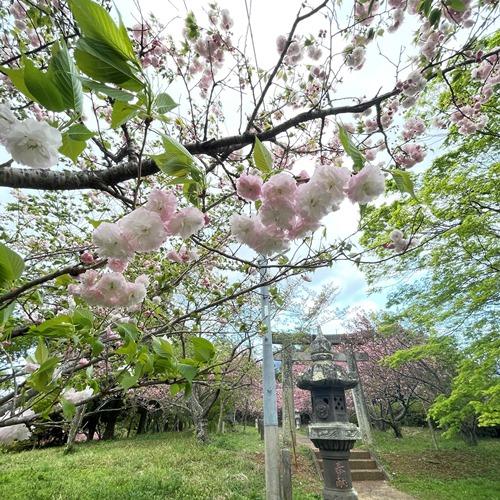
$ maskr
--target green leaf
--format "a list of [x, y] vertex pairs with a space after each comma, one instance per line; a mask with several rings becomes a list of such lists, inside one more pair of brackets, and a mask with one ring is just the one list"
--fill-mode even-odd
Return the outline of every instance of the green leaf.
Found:
[[62, 136], [62, 145], [59, 149], [59, 152], [69, 158], [75, 163], [80, 155], [85, 149], [87, 145], [87, 140], [95, 134], [82, 124], [75, 124], [68, 129]]
[[418, 11], [423, 13], [426, 17], [428, 17], [431, 9], [432, 7], [432, 0], [422, 0], [418, 8]]
[[433, 8], [429, 15], [429, 21], [431, 25], [437, 27], [439, 23], [441, 16], [441, 9], [439, 8]]
[[138, 381], [139, 377], [136, 373], [133, 375], [127, 372], [125, 372], [120, 378], [119, 383], [121, 387], [125, 390], [127, 390], [136, 385]]
[[62, 144], [59, 150], [60, 153], [70, 159], [76, 164], [79, 156], [85, 149], [87, 145], [86, 141], [74, 140], [69, 136], [68, 132], [62, 133]]
[[61, 405], [63, 412], [63, 414], [66, 420], [71, 420], [75, 414], [76, 410], [76, 406], [72, 403], [63, 397], [61, 399]]
[[54, 282], [57, 287], [66, 287], [70, 284], [74, 283], [76, 281], [69, 274], [65, 274], [56, 278]]
[[185, 165], [191, 165], [195, 163], [195, 159], [187, 149], [180, 143], [173, 138], [164, 136], [163, 139], [163, 144], [165, 153], [171, 156], [176, 158]]
[[36, 348], [34, 356], [37, 363], [41, 365], [42, 364], [49, 358], [49, 352], [43, 339], [40, 339]]
[[140, 333], [140, 331], [134, 323], [120, 323], [117, 327], [118, 333], [122, 336], [125, 341], [132, 340], [136, 341]]
[[67, 131], [68, 137], [75, 141], [86, 141], [95, 135], [94, 132], [90, 131], [85, 125], [81, 124], [73, 124]]
[[130, 61], [137, 62], [133, 47], [125, 27], [121, 21], [118, 27], [107, 11], [101, 6], [90, 0], [70, 0], [69, 5], [72, 13], [79, 26], [81, 31], [85, 37], [97, 40], [107, 45], [112, 48], [125, 59]]
[[[175, 178], [174, 183], [180, 183], [202, 183], [203, 181], [203, 173], [196, 167], [195, 159], [184, 146], [174, 139], [169, 137], [164, 137], [163, 142], [165, 150], [163, 154], [151, 156], [160, 170], [167, 175]], [[187, 189], [197, 190], [197, 185]]]
[[103, 94], [113, 99], [125, 102], [128, 102], [134, 99], [134, 95], [126, 91], [108, 86], [102, 83], [96, 82], [95, 81], [83, 78], [80, 78], [84, 88], [88, 89], [97, 93]]
[[23, 94], [30, 100], [36, 101], [36, 98], [32, 95], [28, 89], [24, 80], [24, 68], [10, 68], [1, 66], [0, 69], [2, 72], [8, 76], [14, 86]]
[[89, 224], [91, 224], [94, 229], [98, 228], [102, 223], [107, 222], [113, 222], [113, 220], [111, 219], [93, 220], [95, 219], [86, 218], [87, 222], [89, 222]]
[[61, 315], [50, 319], [36, 326], [31, 327], [29, 331], [30, 335], [38, 335], [44, 337], [60, 337], [69, 338], [74, 333], [75, 329], [72, 321], [72, 317], [67, 315]]
[[164, 339], [158, 338], [154, 338], [152, 344], [153, 350], [161, 357], [169, 357], [173, 356], [173, 350], [172, 346], [169, 342]]
[[255, 165], [257, 169], [264, 173], [269, 173], [272, 169], [273, 165], [273, 161], [271, 153], [268, 150], [256, 136], [255, 141], [253, 155]]
[[124, 60], [111, 48], [99, 41], [88, 39], [80, 39], [76, 45], [75, 54], [75, 58], [78, 68], [88, 76], [100, 82], [109, 83], [114, 83], [123, 88], [131, 90], [141, 90], [143, 86], [142, 82], [138, 79], [134, 71], [128, 63]]
[[343, 126], [339, 125], [338, 130], [339, 139], [346, 153], [353, 161], [353, 170], [356, 172], [360, 171], [363, 167], [366, 161], [365, 157], [363, 155], [352, 142], [348, 133]]
[[94, 317], [93, 313], [88, 309], [82, 308], [78, 308], [74, 310], [72, 320], [77, 329], [82, 330], [80, 329], [87, 330], [91, 330], [93, 326]]
[[155, 102], [155, 107], [158, 112], [162, 114], [167, 113], [178, 106], [178, 105], [167, 93], [161, 93], [157, 95]]
[[105, 346], [103, 342], [102, 342], [98, 339], [91, 337], [89, 340], [89, 344], [91, 347], [93, 356], [97, 356], [104, 350]]
[[45, 360], [37, 370], [31, 374], [31, 375], [28, 379], [29, 384], [38, 391], [43, 392], [47, 391], [52, 381], [53, 374], [54, 370], [58, 363], [58, 359], [56, 357], [52, 357]]
[[77, 69], [71, 57], [65, 44], [55, 44], [53, 50], [48, 72], [61, 94], [63, 101], [68, 109], [73, 109], [81, 114], [83, 110], [83, 91], [82, 86]]
[[192, 382], [198, 372], [198, 368], [195, 366], [188, 364], [178, 363], [177, 368], [179, 372], [187, 381]]
[[63, 111], [68, 108], [64, 100], [63, 95], [49, 72], [44, 72], [35, 67], [31, 60], [24, 58], [24, 80], [27, 88], [36, 101], [49, 110], [58, 112]]
[[211, 360], [215, 354], [215, 349], [212, 343], [206, 339], [202, 337], [193, 337], [190, 339], [194, 349], [194, 355], [195, 359], [201, 362], [207, 362]]
[[115, 353], [120, 354], [126, 355], [129, 360], [131, 360], [135, 355], [137, 351], [137, 345], [135, 341], [131, 340], [121, 347], [117, 349], [116, 349]]
[[175, 396], [177, 394], [183, 389], [182, 385], [176, 384], [172, 384], [170, 387], [170, 392], [171, 396]]
[[11, 304], [0, 309], [0, 334], [8, 321], [15, 307], [16, 303], [12, 302]]
[[468, 8], [463, 0], [449, 0], [446, 2], [447, 6], [456, 11], [460, 12], [464, 12]]
[[111, 122], [111, 127], [114, 129], [125, 123], [137, 114], [139, 110], [138, 106], [128, 104], [121, 101], [115, 101], [112, 109]]
[[403, 193], [409, 193], [414, 199], [418, 201], [415, 194], [413, 182], [411, 177], [409, 173], [405, 171], [396, 169], [390, 171], [399, 190]]
[[19, 278], [24, 270], [25, 266], [24, 260], [17, 253], [6, 246], [0, 243], [0, 287], [10, 286], [13, 282]]

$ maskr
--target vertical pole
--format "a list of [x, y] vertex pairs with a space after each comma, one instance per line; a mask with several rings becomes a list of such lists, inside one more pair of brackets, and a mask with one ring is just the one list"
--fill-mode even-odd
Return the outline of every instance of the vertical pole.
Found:
[[282, 485], [282, 500], [292, 500], [293, 496], [292, 489], [291, 462], [291, 456], [289, 448], [284, 448], [281, 453], [282, 453], [282, 472], [283, 476]]
[[294, 391], [293, 378], [293, 369], [292, 371], [293, 362], [292, 358], [293, 352], [293, 345], [284, 342], [282, 352], [282, 365], [281, 369], [282, 373], [283, 401], [283, 443], [285, 447], [295, 449], [296, 444], [295, 421], [295, 413], [293, 391]]
[[354, 352], [349, 348], [346, 352], [347, 363], [349, 371], [353, 373], [358, 380], [358, 384], [352, 389], [352, 394], [356, 413], [359, 427], [361, 431], [363, 441], [368, 445], [373, 445], [373, 440], [366, 402], [365, 400], [356, 360]]
[[266, 271], [267, 259], [262, 256], [259, 262], [260, 266], [261, 285], [260, 289], [261, 293], [261, 307], [262, 321], [265, 327], [265, 334], [263, 337], [263, 396], [265, 460], [266, 500], [280, 500], [280, 463], [279, 436], [277, 412], [276, 389], [274, 362], [272, 347], [272, 336], [270, 314], [269, 293], [268, 286], [264, 284], [266, 277]]
[[282, 461], [282, 482], [283, 500], [292, 500], [292, 481], [290, 451], [292, 449], [296, 466], [297, 464], [297, 459], [295, 451], [296, 446], [295, 425], [294, 419], [295, 417], [293, 393], [293, 381], [292, 358], [293, 346], [288, 342], [282, 343], [282, 362], [281, 366], [282, 378], [282, 430], [283, 438]]

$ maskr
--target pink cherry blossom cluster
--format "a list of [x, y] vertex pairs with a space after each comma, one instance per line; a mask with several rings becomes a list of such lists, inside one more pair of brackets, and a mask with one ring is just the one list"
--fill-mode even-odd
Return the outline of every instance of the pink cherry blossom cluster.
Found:
[[91, 305], [95, 305], [107, 307], [131, 307], [141, 303], [146, 296], [146, 291], [148, 283], [148, 278], [144, 275], [139, 276], [134, 282], [129, 282], [120, 272], [109, 272], [101, 274], [94, 270], [89, 270], [80, 276], [80, 285], [68, 285], [68, 293], [79, 296]]
[[398, 253], [402, 253], [418, 245], [420, 241], [413, 237], [406, 239], [404, 237], [404, 233], [401, 231], [396, 229], [391, 232], [390, 236], [391, 242], [385, 245], [386, 248], [393, 249]]
[[445, 34], [443, 32], [432, 27], [428, 21], [425, 21], [420, 31], [420, 38], [419, 43], [421, 46], [421, 53], [429, 62], [433, 59], [441, 46], [445, 38]]
[[[388, 101], [383, 111], [380, 116], [380, 123], [384, 129], [385, 129], [391, 125], [393, 121], [393, 119], [399, 108], [399, 102], [395, 99], [391, 99], [393, 100]], [[379, 127], [378, 123], [376, 118], [367, 118], [364, 123], [364, 126], [367, 133], [371, 133], [376, 131]]]
[[[287, 49], [286, 55], [284, 59], [284, 63], [292, 66], [296, 64], [302, 60], [304, 56], [304, 46], [301, 41], [296, 36], [291, 42]], [[279, 54], [281, 54], [285, 51], [287, 44], [287, 37], [283, 35], [279, 35], [276, 41], [276, 47]]]
[[237, 193], [240, 197], [249, 201], [260, 200], [262, 203], [256, 215], [251, 216], [241, 215], [234, 215], [231, 220], [231, 230], [236, 239], [261, 254], [268, 255], [286, 250], [291, 240], [304, 237], [319, 227], [321, 219], [329, 213], [336, 210], [347, 195], [351, 201], [364, 204], [377, 198], [385, 190], [385, 178], [378, 166], [368, 164], [354, 176], [347, 168], [328, 165], [319, 165], [309, 181], [298, 184], [289, 173], [282, 172], [271, 176], [265, 184], [260, 177], [255, 175], [241, 175], [237, 185]]
[[[93, 232], [93, 241], [100, 257], [108, 259], [108, 266], [112, 271], [101, 275], [91, 269], [80, 277], [80, 285], [73, 286], [69, 289], [70, 293], [78, 295], [91, 304], [112, 307], [130, 307], [144, 301], [147, 283], [144, 277], [140, 277], [133, 283], [127, 282], [122, 274], [135, 253], [144, 253], [156, 250], [165, 242], [168, 236], [176, 235], [186, 239], [203, 227], [207, 221], [204, 215], [197, 207], [187, 207], [177, 211], [177, 199], [172, 192], [154, 189], [150, 194], [146, 204], [123, 217], [115, 223], [104, 222]], [[182, 248], [179, 252], [169, 252], [168, 258], [176, 262], [185, 262], [193, 258], [195, 254]], [[91, 263], [94, 257], [85, 252], [81, 257], [82, 262]]]
[[140, 55], [141, 62], [143, 67], [146, 68], [150, 66], [157, 69], [165, 65], [168, 51], [163, 39], [160, 35], [163, 27], [161, 25], [157, 26], [152, 22], [151, 24], [145, 21], [138, 23], [131, 28], [132, 38], [134, 42], [138, 45], [138, 52]]
[[344, 50], [345, 58], [346, 65], [350, 68], [355, 69], [353, 70], [358, 70], [362, 68], [366, 60], [366, 49], [363, 45], [359, 45], [354, 47], [353, 46], [349, 46]]
[[416, 95], [424, 89], [427, 81], [418, 70], [415, 70], [410, 73], [405, 81], [402, 82], [401, 86], [403, 94], [408, 97], [412, 97]]
[[355, 19], [363, 25], [368, 27], [374, 20], [374, 16], [378, 10], [380, 6], [379, 2], [377, 0], [373, 1], [362, 2], [356, 0], [354, 10]]
[[[321, 58], [322, 50], [318, 43], [305, 40], [300, 37], [295, 36], [287, 48], [287, 36], [281, 35], [276, 38], [276, 47], [277, 51], [280, 55], [287, 49], [286, 55], [284, 59], [285, 64], [293, 66], [303, 59], [305, 54], [314, 61], [317, 61]], [[323, 37], [322, 33], [320, 33], [319, 38]]]
[[372, 161], [375, 160], [377, 153], [385, 149], [385, 144], [383, 140], [384, 139], [382, 139], [373, 145], [372, 144], [372, 140], [368, 139], [365, 142], [365, 148], [363, 151], [363, 153], [365, 157], [368, 161]]
[[411, 143], [408, 144], [404, 144], [401, 148], [401, 153], [394, 156], [399, 166], [403, 166], [407, 168], [411, 168], [418, 163], [422, 162], [426, 155], [426, 151], [422, 145]]
[[426, 127], [424, 121], [417, 117], [412, 117], [407, 120], [404, 125], [402, 134], [405, 141], [407, 141], [416, 137], [417, 136], [422, 135], [425, 131]]
[[470, 27], [474, 25], [474, 22], [471, 18], [472, 11], [471, 8], [471, 0], [463, 0], [464, 8], [459, 10], [455, 10], [449, 5], [443, 5], [442, 12], [443, 16], [451, 22], [458, 24], [463, 24], [464, 27]]
[[178, 250], [171, 250], [165, 255], [169, 260], [173, 262], [183, 264], [195, 260], [198, 256], [196, 252], [187, 248], [183, 246]]
[[476, 102], [474, 106], [466, 105], [461, 107], [451, 114], [450, 120], [458, 126], [458, 130], [460, 134], [467, 135], [472, 134], [479, 130], [483, 129], [486, 125], [487, 121], [487, 117], [481, 111], [481, 102]]
[[208, 13], [209, 20], [212, 26], [216, 27], [218, 24], [221, 30], [228, 31], [234, 26], [234, 22], [228, 9], [218, 9], [213, 6]]
[[[472, 78], [482, 83], [480, 94], [478, 101], [482, 104], [486, 103], [493, 95], [495, 86], [500, 83], [500, 56], [496, 54], [485, 59], [477, 68], [472, 71]], [[481, 51], [475, 57], [482, 57], [483, 55]]]
[[[482, 113], [482, 107], [490, 98], [493, 95], [495, 86], [500, 82], [500, 67], [498, 55], [493, 55], [483, 60], [479, 66], [472, 71], [472, 78], [476, 81], [481, 82], [482, 86], [478, 96], [475, 97], [472, 104], [458, 107], [456, 111], [450, 117], [452, 123], [455, 123], [459, 128], [459, 133], [466, 135], [474, 133], [479, 130], [483, 129], [487, 123], [487, 116]], [[481, 58], [483, 55], [480, 51], [475, 57]]]
[[93, 241], [101, 257], [126, 261], [130, 260], [136, 252], [144, 253], [156, 250], [163, 244], [169, 235], [177, 235], [186, 239], [203, 227], [205, 223], [205, 215], [195, 207], [187, 207], [176, 211], [177, 203], [175, 195], [170, 191], [163, 191], [155, 188], [151, 193], [146, 204], [123, 217], [115, 223], [103, 223], [93, 232]]
[[392, 25], [389, 26], [388, 31], [392, 33], [396, 31], [400, 27], [404, 20], [405, 13], [404, 9], [405, 5], [405, 1], [395, 0], [389, 0], [388, 4], [395, 8], [392, 14]]

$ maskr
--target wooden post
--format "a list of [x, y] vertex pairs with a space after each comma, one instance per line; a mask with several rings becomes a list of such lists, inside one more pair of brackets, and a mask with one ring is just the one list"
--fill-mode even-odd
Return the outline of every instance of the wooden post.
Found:
[[292, 500], [292, 478], [290, 449], [294, 450], [293, 451], [295, 463], [297, 463], [296, 452], [295, 454], [296, 444], [296, 440], [294, 420], [295, 412], [294, 408], [293, 383], [293, 361], [292, 357], [293, 353], [293, 345], [284, 342], [282, 352], [282, 362], [281, 366], [282, 380], [282, 392], [283, 396], [282, 407], [282, 430], [283, 438], [282, 461], [282, 496], [284, 500]]
[[293, 373], [292, 369], [293, 363], [293, 345], [286, 343], [288, 344], [283, 344], [282, 355], [282, 366], [281, 364], [282, 378], [283, 406], [282, 410], [283, 414], [283, 422], [282, 426], [283, 430], [283, 447], [295, 450], [296, 446], [296, 435], [294, 422], [295, 418]]
[[265, 328], [265, 333], [262, 339], [263, 393], [264, 431], [265, 465], [266, 500], [280, 500], [280, 458], [279, 435], [277, 412], [275, 371], [274, 364], [270, 309], [269, 290], [267, 284], [264, 284], [266, 280], [266, 274], [267, 259], [263, 256], [259, 263], [261, 267], [259, 268], [262, 284], [260, 288], [261, 298], [261, 308], [262, 322]]
[[[352, 389], [352, 394], [359, 427], [361, 431], [363, 440], [368, 445], [373, 445], [373, 440], [369, 418], [361, 382], [358, 382], [357, 386]], [[352, 350], [348, 349], [346, 352], [346, 358], [349, 371], [353, 373], [359, 381], [359, 372], [357, 366], [356, 358]]]
[[282, 451], [282, 500], [292, 500], [292, 487], [291, 454], [289, 448], [283, 448]]

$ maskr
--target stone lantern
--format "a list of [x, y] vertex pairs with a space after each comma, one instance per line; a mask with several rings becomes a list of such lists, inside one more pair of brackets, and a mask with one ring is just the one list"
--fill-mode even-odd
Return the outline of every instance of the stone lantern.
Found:
[[355, 387], [358, 382], [356, 378], [334, 363], [330, 342], [320, 333], [311, 344], [311, 356], [313, 364], [298, 380], [297, 384], [299, 388], [311, 391], [312, 411], [312, 422], [309, 426], [309, 438], [320, 451], [323, 462], [324, 487], [323, 494], [324, 500], [351, 499], [358, 499], [357, 494], [353, 488], [349, 463], [349, 456], [356, 439], [361, 439], [361, 433], [357, 426], [348, 422], [346, 407], [345, 390]]

